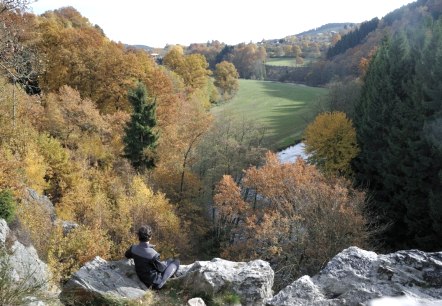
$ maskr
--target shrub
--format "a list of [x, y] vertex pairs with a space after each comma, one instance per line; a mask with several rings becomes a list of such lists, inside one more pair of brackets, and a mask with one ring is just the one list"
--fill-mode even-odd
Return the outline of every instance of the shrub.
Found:
[[5, 219], [7, 223], [9, 223], [14, 220], [15, 217], [16, 203], [13, 197], [12, 193], [9, 189], [5, 189], [5, 190], [0, 191], [0, 218]]
[[33, 245], [37, 251], [39, 258], [46, 262], [47, 257], [52, 229], [51, 213], [49, 209], [38, 203], [33, 201], [27, 204], [22, 202], [17, 208], [16, 215], [17, 213], [17, 219], [20, 220], [21, 225], [26, 234], [30, 236]]
[[89, 228], [82, 225], [72, 231], [65, 236], [63, 234], [61, 226], [56, 227], [52, 234], [49, 251], [48, 252], [48, 264], [53, 274], [55, 280], [64, 282], [85, 263], [97, 256], [107, 259], [111, 248], [111, 243], [108, 239], [104, 231], [98, 228]]

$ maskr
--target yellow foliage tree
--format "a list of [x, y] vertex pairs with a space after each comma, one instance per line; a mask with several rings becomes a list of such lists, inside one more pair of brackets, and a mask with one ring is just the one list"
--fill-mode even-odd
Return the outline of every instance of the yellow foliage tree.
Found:
[[237, 92], [239, 88], [239, 83], [238, 81], [239, 75], [234, 65], [226, 61], [217, 64], [214, 74], [215, 80], [215, 85], [219, 90], [224, 100], [229, 100], [233, 98]]
[[41, 194], [49, 187], [49, 184], [45, 177], [49, 167], [45, 161], [44, 157], [39, 153], [39, 148], [35, 143], [31, 142], [28, 146], [24, 158], [24, 166], [26, 181], [26, 185]]
[[82, 226], [80, 226], [65, 235], [61, 226], [57, 226], [53, 231], [50, 242], [50, 247], [48, 253], [48, 264], [52, 272], [54, 279], [62, 282], [65, 281], [85, 263], [98, 256], [108, 260], [112, 244], [107, 237], [106, 232], [98, 228]]
[[[123, 212], [126, 211], [127, 215], [125, 217], [129, 217], [131, 228], [135, 230], [144, 224], [149, 224], [154, 229], [154, 235], [152, 240], [162, 255], [167, 257], [177, 255], [179, 250], [184, 248], [187, 240], [186, 235], [186, 231], [181, 227], [181, 223], [176, 214], [175, 209], [172, 204], [168, 201], [164, 194], [158, 193], [154, 193], [152, 189], [148, 187], [141, 176], [135, 176], [132, 181], [129, 195], [125, 200], [126, 208], [124, 208], [120, 217], [124, 217]], [[129, 240], [122, 246], [127, 249]], [[119, 207], [123, 206], [121, 202]]]
[[305, 151], [309, 154], [309, 162], [314, 164], [327, 175], [342, 175], [347, 176], [351, 174], [350, 162], [359, 152], [356, 139], [356, 132], [350, 119], [346, 117], [346, 114], [342, 112], [327, 112], [318, 115], [313, 122], [308, 125], [304, 132]]
[[198, 89], [203, 89], [207, 84], [207, 80], [211, 74], [211, 72], [208, 68], [208, 64], [204, 56], [200, 54], [183, 55], [182, 48], [178, 46], [174, 46], [168, 53], [164, 58], [163, 63], [164, 65], [179, 75], [183, 80], [185, 85], [189, 87], [191, 91]]
[[45, 190], [48, 195], [55, 203], [59, 201], [65, 191], [72, 187], [75, 184], [74, 181], [77, 174], [74, 163], [70, 162], [69, 155], [70, 157], [69, 151], [64, 148], [57, 139], [51, 137], [46, 134], [40, 134], [38, 138], [38, 144], [40, 149], [40, 153], [44, 158], [45, 162], [48, 166], [45, 177], [49, 183], [49, 187]]
[[46, 261], [48, 257], [48, 253], [50, 246], [50, 240], [53, 228], [52, 227], [51, 211], [46, 207], [38, 203], [33, 201], [28, 196], [28, 201], [20, 203], [17, 209], [17, 215], [25, 231], [30, 235], [33, 245], [37, 251], [41, 259]]

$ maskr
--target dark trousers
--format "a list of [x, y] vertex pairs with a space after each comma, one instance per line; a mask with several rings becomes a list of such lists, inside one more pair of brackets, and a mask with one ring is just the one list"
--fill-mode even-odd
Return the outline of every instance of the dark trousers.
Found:
[[164, 272], [162, 272], [160, 282], [157, 284], [153, 284], [153, 286], [151, 286], [155, 289], [161, 289], [169, 278], [175, 274], [178, 269], [180, 264], [179, 260], [176, 260], [170, 259], [166, 261], [166, 264], [167, 266]]

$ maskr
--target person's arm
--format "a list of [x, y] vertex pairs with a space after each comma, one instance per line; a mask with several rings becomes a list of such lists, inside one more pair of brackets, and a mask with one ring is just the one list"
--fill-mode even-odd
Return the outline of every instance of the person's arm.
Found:
[[160, 261], [160, 256], [158, 253], [153, 260], [153, 265], [155, 266], [156, 270], [162, 273], [163, 272], [166, 270], [167, 266], [165, 263]]
[[129, 259], [129, 258], [133, 258], [131, 250], [132, 246], [128, 247], [130, 248], [125, 252], [125, 257]]

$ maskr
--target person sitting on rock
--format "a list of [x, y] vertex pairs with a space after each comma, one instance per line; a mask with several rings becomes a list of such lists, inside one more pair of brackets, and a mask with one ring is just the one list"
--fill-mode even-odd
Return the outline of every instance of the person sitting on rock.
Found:
[[135, 270], [139, 278], [148, 288], [161, 289], [165, 283], [171, 276], [175, 274], [179, 267], [180, 262], [177, 260], [170, 259], [166, 261], [159, 261], [160, 254], [154, 250], [155, 245], [148, 244], [152, 235], [152, 231], [151, 227], [147, 225], [142, 225], [137, 232], [140, 243], [136, 245], [132, 245], [125, 253], [125, 258], [134, 258]]

